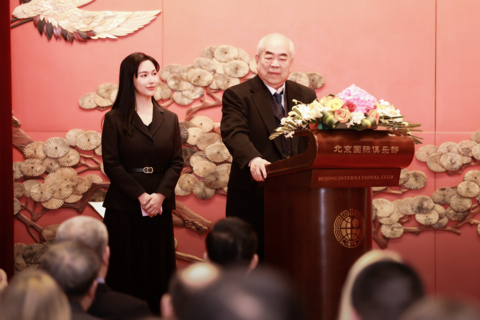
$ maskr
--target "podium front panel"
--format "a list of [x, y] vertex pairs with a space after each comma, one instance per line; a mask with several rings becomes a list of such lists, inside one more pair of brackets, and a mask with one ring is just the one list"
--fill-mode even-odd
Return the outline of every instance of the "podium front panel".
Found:
[[[342, 288], [350, 267], [362, 254], [371, 249], [371, 235], [372, 231], [371, 214], [371, 188], [313, 188], [306, 186], [267, 183], [265, 187], [265, 263], [282, 271], [292, 278], [308, 307], [310, 319], [321, 319], [330, 320], [336, 318]], [[302, 175], [302, 173], [292, 174], [292, 184], [296, 175]]]

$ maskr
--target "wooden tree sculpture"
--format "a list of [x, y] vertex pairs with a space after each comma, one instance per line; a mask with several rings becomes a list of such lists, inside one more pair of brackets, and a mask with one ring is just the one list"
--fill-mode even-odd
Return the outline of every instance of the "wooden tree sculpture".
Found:
[[[99, 133], [94, 131], [84, 131], [80, 129], [73, 129], [68, 132], [65, 137], [53, 137], [44, 142], [34, 141], [20, 128], [21, 124], [17, 119], [13, 117], [13, 146], [18, 150], [23, 153], [26, 159], [22, 162], [14, 162], [13, 166], [14, 180], [14, 214], [17, 219], [25, 224], [29, 233], [38, 245], [34, 248], [36, 259], [23, 261], [17, 257], [19, 261], [16, 265], [16, 270], [21, 271], [29, 266], [38, 264], [38, 257], [44, 250], [42, 246], [48, 241], [52, 242], [52, 237], [45, 237], [45, 229], [49, 230], [54, 227], [44, 228], [36, 223], [42, 216], [50, 211], [65, 208], [75, 209], [78, 213], [82, 213], [89, 201], [103, 201], [105, 193], [110, 183], [97, 174], [81, 174], [93, 170], [103, 170], [103, 164], [101, 160], [101, 138]], [[200, 216], [177, 200], [177, 209], [173, 211], [174, 217], [174, 225], [178, 227], [185, 227], [202, 235], [212, 227], [211, 222]], [[178, 252], [177, 258], [189, 261], [195, 261], [200, 258]], [[31, 219], [27, 218], [21, 211], [30, 213]], [[18, 247], [31, 248], [20, 243]], [[30, 255], [30, 249], [26, 249], [25, 254]], [[33, 234], [32, 230], [36, 231], [38, 235]]]
[[[163, 82], [159, 83], [155, 93], [155, 99], [159, 101], [161, 106], [167, 108], [174, 103], [183, 106], [188, 106], [184, 121], [190, 121], [195, 117], [198, 111], [214, 107], [220, 107], [222, 103], [221, 98], [216, 94], [230, 87], [252, 78], [257, 73], [255, 60], [250, 58], [247, 52], [242, 49], [226, 45], [205, 47], [200, 57], [195, 60], [191, 65], [183, 66], [176, 64], [167, 65], [160, 72], [160, 76]], [[98, 86], [97, 91], [86, 94], [80, 98], [79, 105], [85, 109], [98, 109], [102, 110], [111, 106], [115, 100], [117, 92], [116, 84], [106, 83]], [[316, 72], [305, 73], [295, 72], [290, 74], [288, 79], [315, 89], [322, 87], [325, 81], [324, 77]], [[190, 106], [195, 100], [199, 100], [200, 104]]]
[[[373, 200], [374, 224], [373, 237], [381, 248], [387, 248], [389, 238], [399, 238], [404, 232], [408, 232], [418, 234], [424, 231], [431, 231], [435, 230], [452, 232], [461, 235], [460, 227], [466, 224], [477, 225], [477, 231], [480, 236], [480, 221], [473, 218], [480, 210], [479, 204], [480, 200], [480, 170], [470, 170], [464, 176], [464, 181], [456, 186], [439, 188], [429, 197], [424, 195], [413, 198], [405, 198], [391, 202], [380, 198]], [[416, 151], [416, 160], [426, 163], [429, 169], [437, 173], [444, 172], [449, 175], [461, 174], [464, 168], [480, 164], [480, 130], [472, 134], [471, 140], [466, 140], [459, 143], [447, 142], [437, 147], [433, 145], [425, 145]], [[420, 172], [412, 182], [416, 185], [426, 185], [426, 176]], [[404, 227], [403, 225], [411, 220], [414, 215], [419, 227]], [[377, 189], [376, 194], [382, 191]]]

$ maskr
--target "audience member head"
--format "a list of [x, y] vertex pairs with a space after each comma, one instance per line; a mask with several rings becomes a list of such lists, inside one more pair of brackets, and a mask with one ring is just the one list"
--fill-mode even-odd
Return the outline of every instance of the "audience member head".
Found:
[[202, 293], [204, 289], [217, 280], [220, 274], [220, 269], [214, 265], [209, 263], [195, 263], [177, 272], [177, 273], [172, 280], [169, 287], [169, 293], [164, 294], [161, 301], [162, 316], [168, 319], [184, 319], [183, 314], [189, 306], [192, 300]]
[[257, 53], [255, 57], [257, 64], [257, 73], [261, 80], [267, 85], [275, 89], [278, 89], [283, 86], [289, 75], [294, 55], [294, 46], [291, 40], [280, 34], [270, 34], [260, 40], [257, 47]]
[[245, 221], [239, 218], [233, 217], [230, 217], [217, 221], [206, 238], [206, 246], [207, 250], [205, 259], [215, 263], [225, 268], [234, 267], [247, 267], [249, 271], [253, 270], [258, 264], [258, 255], [256, 254], [257, 246], [257, 235], [251, 226]]
[[400, 320], [480, 320], [480, 315], [477, 309], [470, 304], [463, 301], [461, 301], [438, 299], [434, 301], [427, 299], [423, 299], [416, 303], [403, 314]]
[[102, 265], [100, 269], [99, 276], [105, 278], [108, 268], [110, 256], [110, 249], [108, 245], [108, 232], [104, 223], [91, 217], [83, 216], [77, 216], [64, 221], [57, 230], [56, 239], [57, 243], [68, 241], [73, 241], [81, 243], [95, 251], [101, 260]]
[[6, 272], [2, 269], [0, 269], [0, 294], [2, 293], [4, 289], [8, 286], [8, 278]]
[[357, 277], [360, 272], [370, 265], [377, 262], [382, 261], [391, 261], [402, 262], [401, 256], [397, 253], [393, 251], [385, 250], [371, 250], [364, 254], [354, 263], [350, 269], [342, 290], [342, 293], [340, 303], [338, 320], [351, 320], [354, 313], [352, 306], [352, 300], [351, 296], [352, 288], [353, 284]]
[[359, 274], [354, 283], [352, 290], [352, 305], [358, 317], [362, 320], [396, 320], [414, 303], [423, 297], [424, 293], [422, 283], [415, 271], [409, 267], [401, 263], [390, 261], [382, 261], [373, 264], [367, 267]]
[[300, 320], [304, 319], [303, 310], [297, 297], [287, 282], [277, 274], [267, 270], [255, 270], [250, 276], [246, 278], [243, 273], [235, 272], [231, 271], [223, 275], [216, 281], [209, 286], [191, 302], [182, 315], [181, 320], [222, 320], [226, 319], [233, 320]]
[[97, 254], [91, 249], [78, 242], [66, 241], [51, 246], [44, 255], [40, 267], [56, 280], [67, 296], [69, 300], [74, 301], [80, 304], [84, 310], [87, 310], [94, 298], [97, 283], [96, 279], [100, 265], [100, 260]]
[[0, 320], [42, 320], [46, 319], [53, 320], [68, 320], [71, 318], [70, 309], [66, 295], [55, 281], [46, 272], [39, 270], [25, 271], [16, 275], [10, 285], [4, 291], [0, 297]]

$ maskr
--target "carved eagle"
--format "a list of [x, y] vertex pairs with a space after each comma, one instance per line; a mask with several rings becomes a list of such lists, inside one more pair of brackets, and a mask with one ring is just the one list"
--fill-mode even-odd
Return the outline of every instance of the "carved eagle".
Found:
[[134, 32], [143, 27], [153, 20], [161, 11], [125, 12], [106, 11], [96, 12], [82, 10], [78, 8], [94, 0], [31, 0], [16, 7], [12, 14], [14, 17], [11, 22], [26, 19], [24, 21], [12, 26], [12, 28], [26, 22], [33, 21], [41, 34], [45, 33], [49, 40], [53, 35], [57, 38], [63, 37], [66, 41], [73, 42], [74, 40], [83, 41], [90, 39], [111, 38], [115, 39], [120, 36], [124, 36]]

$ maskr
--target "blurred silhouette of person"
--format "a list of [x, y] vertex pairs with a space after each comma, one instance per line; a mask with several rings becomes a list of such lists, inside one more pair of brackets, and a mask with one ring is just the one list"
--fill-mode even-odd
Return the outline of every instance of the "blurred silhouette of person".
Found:
[[110, 255], [110, 249], [108, 245], [108, 233], [105, 225], [100, 221], [91, 217], [83, 216], [77, 216], [63, 222], [57, 230], [56, 239], [57, 243], [68, 241], [75, 241], [81, 243], [95, 251], [99, 257], [101, 263], [97, 278], [98, 285], [96, 291], [94, 300], [88, 311], [88, 313], [101, 318], [108, 318], [109, 320], [136, 319], [150, 315], [150, 311], [146, 302], [126, 294], [114, 291], [109, 286], [105, 284], [105, 279], [108, 271]]
[[0, 296], [0, 320], [71, 320], [71, 312], [67, 297], [56, 281], [45, 272], [41, 270], [28, 271], [28, 270], [15, 275], [11, 283]]
[[423, 299], [415, 304], [405, 312], [403, 316], [399, 319], [404, 320], [480, 320], [480, 315], [477, 308], [470, 304], [464, 301], [454, 300], [448, 300], [440, 298], [435, 300]]
[[190, 307], [191, 303], [201, 295], [205, 289], [219, 278], [221, 271], [217, 266], [209, 263], [194, 263], [176, 273], [169, 286], [169, 292], [164, 294], [161, 300], [161, 305], [162, 315], [165, 319], [178, 320], [184, 319], [184, 315]]
[[371, 250], [362, 255], [352, 266], [350, 269], [343, 287], [342, 292], [340, 303], [339, 310], [338, 320], [351, 320], [354, 315], [354, 311], [352, 305], [352, 299], [351, 295], [352, 289], [353, 284], [357, 277], [360, 272], [370, 265], [377, 262], [382, 261], [389, 261], [402, 262], [401, 256], [397, 253], [393, 251], [385, 250]]
[[236, 217], [227, 217], [216, 222], [206, 238], [206, 247], [207, 251], [204, 255], [204, 259], [217, 264], [223, 268], [229, 268], [236, 267], [245, 268], [248, 273], [254, 270], [258, 263], [258, 255], [256, 254], [257, 246], [257, 235], [251, 226], [245, 221]]
[[97, 277], [100, 266], [100, 260], [95, 252], [82, 244], [71, 241], [67, 241], [61, 243], [52, 245], [45, 253], [40, 264], [40, 268], [49, 274], [60, 286], [66, 294], [68, 298], [72, 313], [72, 320], [86, 320], [101, 319], [90, 315], [86, 312], [94, 300], [97, 286]]
[[401, 315], [414, 303], [424, 296], [424, 292], [422, 282], [414, 270], [408, 266], [404, 264], [392, 261], [381, 261], [372, 264], [359, 273], [353, 285], [352, 292], [352, 303], [356, 316], [361, 320], [398, 320]]

